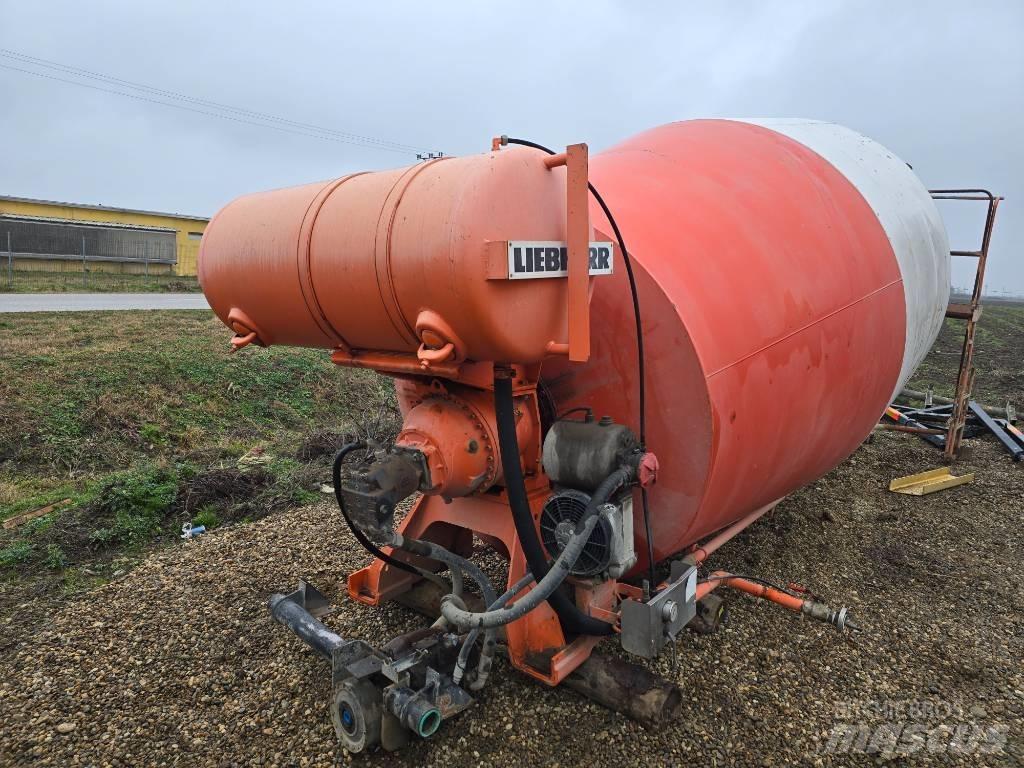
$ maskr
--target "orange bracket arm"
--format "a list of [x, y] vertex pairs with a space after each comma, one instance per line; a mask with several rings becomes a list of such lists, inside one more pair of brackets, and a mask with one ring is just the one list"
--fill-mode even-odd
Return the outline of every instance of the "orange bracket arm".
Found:
[[589, 234], [588, 147], [585, 143], [567, 147], [566, 177], [567, 201], [568, 340], [569, 344], [569, 360], [576, 362], [586, 362], [590, 355], [589, 283]]
[[[589, 282], [589, 241], [590, 235], [588, 173], [588, 146], [584, 143], [568, 146], [565, 153], [549, 157], [544, 161], [548, 168], [566, 165], [566, 194], [567, 274], [568, 358], [575, 362], [586, 362], [590, 355]], [[559, 344], [548, 345], [553, 352], [564, 352]]]

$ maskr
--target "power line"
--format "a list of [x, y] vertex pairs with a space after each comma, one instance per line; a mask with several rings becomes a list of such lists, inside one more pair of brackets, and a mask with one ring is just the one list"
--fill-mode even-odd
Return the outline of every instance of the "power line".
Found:
[[262, 113], [155, 87], [42, 58], [29, 56], [10, 49], [0, 48], [0, 57], [16, 60], [20, 63], [52, 69], [73, 75], [145, 92], [157, 96], [184, 101], [265, 121], [278, 122], [294, 127], [354, 140], [386, 145], [407, 151], [423, 151], [423, 147], [395, 142], [368, 136], [345, 132]]
[[[0, 56], [24, 64], [43, 67], [77, 77], [81, 77], [119, 87], [109, 88], [41, 72], [0, 63], [0, 68], [49, 80], [55, 81], [204, 115], [292, 134], [353, 145], [359, 145], [404, 154], [420, 152], [425, 148], [372, 137], [349, 133], [190, 96], [51, 61], [0, 48]], [[125, 92], [124, 88], [140, 91], [144, 94]]]

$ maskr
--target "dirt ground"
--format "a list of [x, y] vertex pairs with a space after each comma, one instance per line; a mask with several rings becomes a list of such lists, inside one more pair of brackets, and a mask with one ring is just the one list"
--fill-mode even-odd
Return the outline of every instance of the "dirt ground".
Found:
[[[1024, 551], [1024, 465], [1013, 464], [991, 437], [969, 441], [970, 454], [953, 471], [977, 473], [975, 483], [921, 498], [888, 493], [890, 478], [940, 466], [936, 450], [910, 435], [881, 433], [833, 472], [793, 496], [714, 556], [710, 565], [807, 586], [833, 606], [847, 605], [865, 632], [849, 636], [742, 595], [732, 598], [730, 624], [716, 636], [683, 635], [675, 669], [670, 655], [653, 663], [659, 674], [678, 681], [687, 696], [680, 719], [655, 728], [639, 726], [564, 689], [543, 689], [499, 661], [477, 706], [442, 727], [435, 737], [396, 754], [347, 755], [338, 747], [327, 714], [329, 668], [267, 615], [266, 598], [305, 577], [335, 598], [336, 611], [325, 620], [340, 634], [380, 643], [423, 622], [401, 607], [367, 608], [343, 599], [344, 578], [367, 561], [329, 502], [320, 502], [160, 549], [109, 583], [51, 604], [44, 625], [18, 619], [34, 607], [25, 602], [0, 619], [0, 765], [66, 766], [211, 766], [360, 764], [370, 766], [897, 765], [1024, 765], [1024, 578], [1019, 567]], [[1023, 390], [1018, 356], [992, 366], [1010, 371], [1007, 389]]]

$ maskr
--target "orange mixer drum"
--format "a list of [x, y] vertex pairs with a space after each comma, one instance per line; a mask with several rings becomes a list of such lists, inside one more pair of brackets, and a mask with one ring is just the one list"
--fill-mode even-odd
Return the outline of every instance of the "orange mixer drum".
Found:
[[[589, 175], [614, 215], [636, 265], [646, 344], [648, 444], [663, 468], [650, 495], [655, 559], [666, 557], [824, 475], [857, 449], [928, 351], [941, 326], [949, 294], [949, 248], [946, 233], [930, 195], [907, 165], [878, 143], [841, 126], [806, 120], [700, 120], [669, 124], [643, 133], [592, 157]], [[631, 308], [624, 275], [592, 281], [593, 349], [587, 365], [545, 365], [544, 373], [561, 408], [582, 405], [634, 425], [639, 405]], [[646, 563], [643, 526], [637, 525], [639, 570]], [[591, 206], [592, 221], [598, 229], [607, 229], [599, 208]]]

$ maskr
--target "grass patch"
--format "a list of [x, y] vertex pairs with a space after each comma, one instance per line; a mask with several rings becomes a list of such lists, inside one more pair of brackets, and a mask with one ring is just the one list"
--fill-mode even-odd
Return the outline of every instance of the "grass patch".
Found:
[[229, 354], [230, 332], [209, 312], [160, 312], [25, 314], [0, 320], [0, 520], [68, 497], [73, 501], [60, 510], [0, 533], [0, 580], [61, 576], [60, 585], [91, 584], [122, 555], [132, 556], [155, 542], [176, 540], [184, 523], [211, 528], [260, 518], [271, 511], [320, 499], [319, 485], [329, 479], [329, 461], [337, 447], [357, 434], [388, 438], [399, 423], [391, 382], [372, 373], [335, 367], [324, 350], [248, 349]]
[[67, 564], [67, 558], [62, 547], [58, 544], [51, 544], [47, 546], [46, 556], [44, 562], [45, 566], [52, 570], [62, 570]]
[[0, 293], [99, 293], [118, 292], [141, 293], [199, 293], [201, 289], [196, 276], [182, 276], [170, 274], [123, 274], [107, 272], [89, 271], [84, 276], [80, 270], [65, 272], [56, 271], [52, 272], [32, 270], [14, 270], [10, 281], [5, 266], [0, 271]]
[[[975, 337], [975, 359], [976, 378], [974, 396], [980, 403], [1002, 406], [1008, 399], [1020, 409], [1024, 408], [1024, 378], [1021, 374], [1021, 362], [1024, 358], [1024, 305], [1005, 303], [984, 304], [982, 316], [977, 326]], [[915, 373], [908, 386], [921, 391], [933, 384], [936, 394], [948, 397], [954, 395], [966, 323], [962, 321], [947, 318], [932, 350]]]
[[193, 527], [203, 527], [209, 530], [217, 527], [220, 523], [220, 518], [213, 506], [207, 506], [202, 509], [193, 517], [192, 522]]
[[0, 567], [10, 567], [25, 562], [30, 559], [33, 553], [33, 548], [31, 544], [26, 541], [16, 541], [1, 550], [0, 551]]
[[128, 546], [146, 543], [160, 532], [165, 518], [177, 496], [181, 476], [187, 471], [180, 466], [172, 467], [143, 466], [142, 468], [117, 474], [105, 482], [89, 510], [96, 520], [107, 521], [106, 525], [94, 529], [89, 535], [90, 542], [107, 546], [114, 545]]

